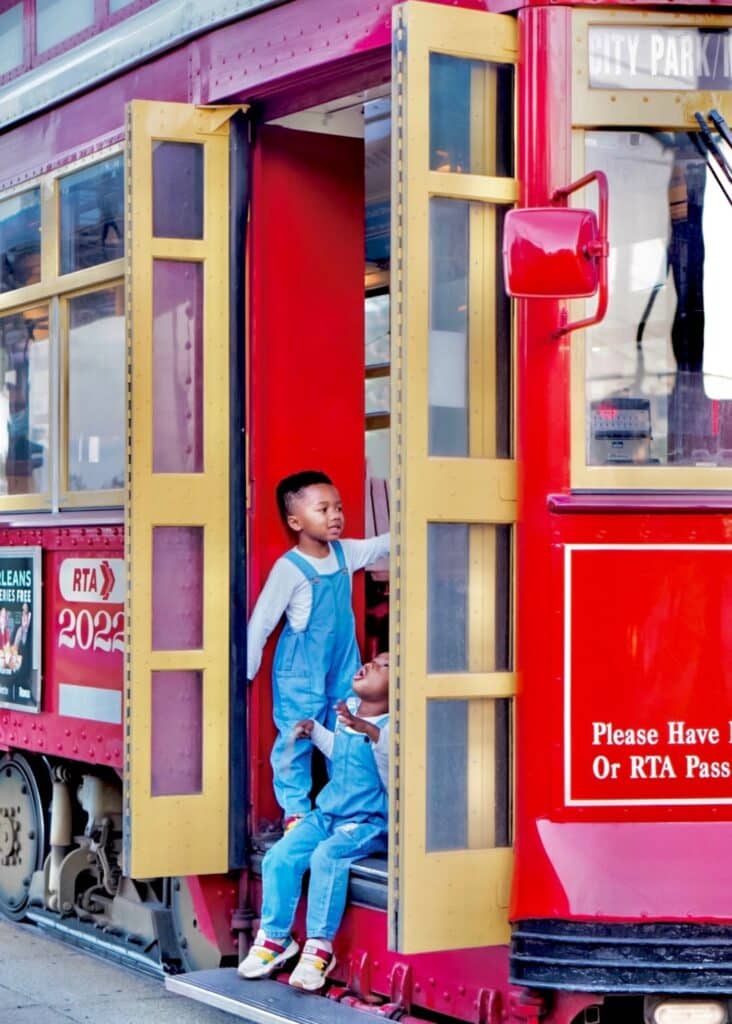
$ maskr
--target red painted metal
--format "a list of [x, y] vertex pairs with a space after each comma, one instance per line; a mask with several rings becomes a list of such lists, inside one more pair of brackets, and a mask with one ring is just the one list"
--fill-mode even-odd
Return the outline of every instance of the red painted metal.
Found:
[[[121, 526], [32, 529], [0, 528], [0, 545], [37, 545], [43, 548], [42, 568], [44, 585], [43, 592], [42, 689], [41, 713], [35, 714], [0, 708], [0, 747], [8, 749], [12, 747], [121, 769], [123, 756], [122, 723], [111, 723], [59, 715], [59, 687], [62, 683], [111, 689], [121, 695], [123, 686], [123, 654], [118, 643], [115, 649], [112, 638], [122, 630], [122, 604], [90, 599], [69, 601], [61, 592], [59, 577], [63, 563], [69, 559], [88, 561], [91, 565], [123, 559], [123, 531]], [[76, 633], [77, 616], [83, 612], [85, 619], [80, 646]], [[108, 639], [111, 649], [105, 650]]]
[[237, 906], [238, 888], [237, 882], [232, 876], [220, 875], [192, 876], [187, 878], [189, 889], [196, 918], [196, 926], [205, 937], [224, 955], [234, 955], [236, 951], [236, 940], [232, 927], [232, 919]]
[[566, 202], [567, 197], [593, 181], [597, 183], [599, 199], [598, 230], [590, 237], [582, 239], [582, 252], [587, 259], [596, 262], [599, 292], [597, 305], [594, 313], [587, 317], [568, 324], [564, 315], [557, 336], [561, 337], [581, 329], [585, 329], [601, 322], [606, 314], [609, 296], [608, 291], [608, 258], [609, 254], [608, 231], [608, 184], [606, 174], [596, 170], [568, 186], [555, 190], [552, 197], [554, 202]]
[[[363, 279], [364, 240], [363, 149], [361, 140], [291, 131], [280, 127], [263, 127], [258, 134], [253, 171], [250, 379], [252, 383], [249, 400], [252, 488], [250, 514], [250, 596], [254, 601], [274, 560], [294, 543], [279, 520], [274, 495], [279, 478], [303, 468], [322, 469], [336, 482], [345, 503], [347, 536], [363, 536], [365, 477], [363, 455], [364, 392]], [[271, 793], [269, 758], [273, 737], [271, 714], [270, 660], [273, 643], [251, 691], [250, 741], [252, 754], [253, 824], [281, 816]]]

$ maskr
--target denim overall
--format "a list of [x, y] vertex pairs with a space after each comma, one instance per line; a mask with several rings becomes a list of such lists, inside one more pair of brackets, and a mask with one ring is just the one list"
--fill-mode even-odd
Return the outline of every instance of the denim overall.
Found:
[[[345, 909], [351, 863], [355, 860], [387, 849], [387, 795], [377, 769], [371, 742], [365, 735], [348, 731], [338, 723], [335, 734], [331, 778], [317, 798], [316, 807], [267, 852], [262, 864], [263, 892], [261, 926], [268, 938], [280, 940], [289, 936], [299, 900], [303, 875], [310, 868], [305, 937], [333, 940], [337, 931]], [[389, 718], [385, 714], [375, 724], [380, 728]]]
[[332, 730], [335, 719], [334, 703], [351, 694], [353, 677], [362, 664], [356, 641], [350, 578], [340, 541], [333, 541], [332, 547], [338, 561], [338, 571], [329, 575], [320, 575], [308, 561], [292, 550], [285, 555], [303, 574], [311, 585], [312, 603], [309, 619], [304, 630], [295, 633], [287, 622], [277, 643], [273, 669], [273, 716], [278, 732], [271, 754], [275, 795], [286, 816], [307, 814], [311, 809], [309, 794], [312, 787], [311, 761], [312, 745], [308, 739], [291, 740], [295, 722], [311, 717]]

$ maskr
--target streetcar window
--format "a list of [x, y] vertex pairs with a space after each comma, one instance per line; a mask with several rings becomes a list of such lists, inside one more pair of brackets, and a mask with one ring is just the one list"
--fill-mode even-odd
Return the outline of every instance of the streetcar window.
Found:
[[61, 0], [36, 0], [36, 49], [39, 54], [48, 50], [72, 36], [93, 25], [95, 12], [95, 0], [74, 0], [73, 5]]
[[10, 8], [0, 15], [0, 76], [4, 75], [23, 64], [23, 6], [21, 2]]
[[721, 181], [716, 180], [692, 133], [630, 130], [587, 132], [585, 138], [586, 170], [601, 169], [607, 174], [612, 198], [610, 206], [610, 304], [605, 320], [587, 332], [585, 393], [586, 463], [592, 466], [732, 466], [732, 358], [730, 354], [728, 320], [728, 242], [732, 221], [732, 209]]
[[41, 239], [40, 222], [41, 214], [40, 189], [34, 188], [0, 202], [0, 292], [11, 291], [39, 282], [41, 274], [40, 261]]
[[153, 144], [153, 234], [157, 237], [203, 239], [203, 146], [196, 143], [172, 142], [158, 142]]
[[427, 668], [429, 673], [502, 672], [511, 670], [510, 617], [511, 569], [511, 528], [503, 525], [451, 523], [431, 523], [428, 530], [427, 600], [428, 610], [428, 649]]
[[502, 176], [513, 176], [512, 114], [513, 106], [513, 66], [459, 58], [434, 52], [430, 56], [430, 168], [437, 171]]
[[122, 488], [124, 484], [126, 431], [125, 386], [125, 336], [123, 287], [117, 286], [76, 296], [69, 299], [68, 364], [68, 488], [73, 491], [97, 491]]
[[[502, 286], [488, 302], [485, 284], [479, 272], [486, 250], [494, 250], [496, 267], [500, 267], [501, 228], [504, 211], [490, 204], [448, 199], [431, 199], [430, 206], [429, 400], [429, 453], [436, 456], [502, 458], [510, 457], [510, 378], [511, 326], [509, 301]], [[489, 389], [493, 391], [492, 401], [485, 401]]]
[[467, 700], [429, 700], [427, 704], [426, 847], [428, 851], [492, 848], [510, 845], [510, 756], [511, 702], [509, 698]]
[[59, 183], [60, 227], [60, 273], [66, 274], [122, 257], [124, 253], [124, 213], [123, 158], [119, 155], [63, 177]]
[[48, 489], [48, 465], [50, 378], [48, 307], [43, 306], [0, 317], [0, 495], [21, 495], [44, 494]]

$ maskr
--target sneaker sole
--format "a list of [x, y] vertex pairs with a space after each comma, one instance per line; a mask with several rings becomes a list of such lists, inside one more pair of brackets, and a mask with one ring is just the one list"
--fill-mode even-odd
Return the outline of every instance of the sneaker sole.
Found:
[[238, 976], [245, 980], [255, 980], [268, 977], [286, 964], [298, 954], [299, 950], [299, 945], [293, 941], [287, 948], [272, 961], [268, 964], [253, 968], [246, 971], [242, 970], [243, 962], [239, 966], [237, 970]]
[[335, 957], [332, 958], [328, 966], [319, 980], [320, 984], [313, 986], [309, 986], [297, 981], [293, 982], [291, 977], [288, 983], [293, 987], [305, 991], [315, 992], [322, 989], [328, 976], [335, 967], [337, 962]]

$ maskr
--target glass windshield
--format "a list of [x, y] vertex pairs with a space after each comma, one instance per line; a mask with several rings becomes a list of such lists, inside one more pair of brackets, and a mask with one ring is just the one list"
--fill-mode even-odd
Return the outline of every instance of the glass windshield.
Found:
[[[626, 465], [732, 466], [732, 340], [728, 305], [732, 299], [727, 259], [732, 222], [732, 188], [695, 133], [640, 130], [586, 132], [585, 137], [586, 170], [601, 169], [608, 175], [610, 194], [610, 303], [605, 321], [586, 332], [586, 463], [593, 466]], [[715, 136], [726, 157], [732, 164], [732, 150]]]

